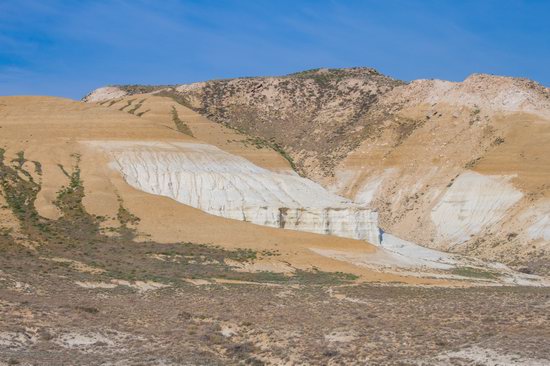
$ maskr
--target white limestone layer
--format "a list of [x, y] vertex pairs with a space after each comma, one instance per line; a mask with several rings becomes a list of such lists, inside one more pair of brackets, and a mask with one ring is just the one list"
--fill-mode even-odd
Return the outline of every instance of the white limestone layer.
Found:
[[484, 229], [499, 222], [505, 215], [506, 211], [522, 198], [523, 194], [512, 186], [508, 181], [511, 177], [501, 176], [488, 176], [469, 171], [460, 175], [454, 182], [431, 212], [431, 218], [436, 227], [439, 238], [455, 243], [462, 243], [469, 240], [471, 236], [480, 232]]
[[276, 173], [260, 167], [241, 157], [230, 154], [211, 145], [194, 143], [138, 142], [96, 142], [90, 143], [108, 152], [113, 158], [113, 167], [121, 172], [125, 179], [131, 186], [149, 193], [170, 197], [180, 202], [202, 210], [211, 214], [267, 226], [366, 240], [374, 244], [380, 244], [377, 213], [370, 210], [347, 199], [329, 192], [315, 182], [295, 175]]
[[528, 237], [533, 240], [541, 239], [546, 241], [550, 241], [550, 200], [546, 199], [541, 199], [526, 210], [526, 212], [522, 214], [521, 218], [523, 223], [527, 228]]

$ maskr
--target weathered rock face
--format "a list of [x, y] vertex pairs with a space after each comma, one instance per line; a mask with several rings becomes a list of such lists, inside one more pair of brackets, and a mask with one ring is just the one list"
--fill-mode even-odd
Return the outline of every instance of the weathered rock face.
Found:
[[99, 146], [110, 153], [113, 158], [113, 167], [120, 171], [128, 183], [136, 188], [154, 194], [166, 196], [209, 213], [223, 217], [246, 221], [261, 225], [366, 240], [374, 244], [379, 244], [380, 240], [376, 213], [344, 198], [328, 192], [318, 184], [294, 174], [275, 173], [257, 166], [245, 159], [225, 152], [211, 145], [193, 143], [111, 142], [95, 142], [93, 146]]
[[117, 87], [112, 87], [108, 86], [106, 87], [98, 88], [91, 93], [85, 97], [85, 100], [89, 102], [101, 102], [106, 100], [110, 100], [122, 97], [126, 95], [126, 92]]
[[[380, 213], [380, 227], [407, 240], [437, 249], [466, 253], [478, 257], [506, 262], [536, 272], [547, 272], [550, 255], [549, 242], [545, 235], [548, 231], [550, 163], [548, 143], [550, 139], [550, 90], [529, 80], [481, 75], [474, 75], [459, 83], [429, 80], [420, 80], [393, 89], [381, 98], [378, 108], [390, 110], [396, 108], [384, 124], [388, 126], [366, 140], [337, 165], [334, 179], [329, 184], [334, 192], [368, 205]], [[389, 126], [403, 120], [403, 134]]]
[[436, 239], [455, 244], [460, 244], [466, 242], [486, 228], [494, 225], [502, 220], [508, 210], [524, 196], [508, 182], [512, 177], [488, 176], [472, 172], [466, 172], [457, 177], [453, 183], [440, 199], [431, 212], [431, 218], [436, 227], [437, 233]]

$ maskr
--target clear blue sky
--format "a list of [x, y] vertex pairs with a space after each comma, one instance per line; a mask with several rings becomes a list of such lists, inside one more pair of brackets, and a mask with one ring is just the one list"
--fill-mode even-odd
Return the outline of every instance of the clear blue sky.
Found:
[[0, 94], [55, 95], [78, 99], [94, 88], [108, 84], [171, 84], [240, 76], [279, 75], [311, 68], [369, 66], [398, 79], [435, 78], [461, 80], [471, 73], [478, 72], [526, 77], [550, 86], [550, 0], [342, 0], [338, 1], [308, 0], [218, 0], [214, 1], [154, 0], [0, 0]]

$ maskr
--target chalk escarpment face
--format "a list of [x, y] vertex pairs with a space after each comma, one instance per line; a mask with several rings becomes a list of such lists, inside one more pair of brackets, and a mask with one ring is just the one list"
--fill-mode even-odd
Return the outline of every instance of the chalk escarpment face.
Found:
[[507, 210], [524, 196], [522, 192], [516, 189], [508, 182], [512, 177], [498, 176], [487, 176], [472, 172], [466, 172], [459, 176], [445, 193], [431, 212], [431, 218], [436, 226], [437, 234], [443, 240], [456, 244], [461, 244], [480, 232], [485, 228], [498, 223], [505, 215]]
[[539, 240], [550, 241], [550, 200], [546, 199], [547, 200], [542, 200], [537, 204], [532, 206], [522, 214], [521, 219], [522, 223], [526, 226], [529, 237], [533, 240]]
[[368, 241], [375, 244], [379, 244], [379, 234], [376, 213], [353, 203], [348, 199], [332, 194], [313, 181], [294, 175], [276, 173], [257, 166], [245, 159], [225, 152], [211, 145], [195, 143], [117, 142], [93, 142], [92, 145], [100, 147], [108, 152], [114, 160], [112, 165], [121, 172], [129, 184], [144, 191], [172, 198], [180, 202], [218, 216], [246, 221], [261, 225], [325, 234], [329, 234]]

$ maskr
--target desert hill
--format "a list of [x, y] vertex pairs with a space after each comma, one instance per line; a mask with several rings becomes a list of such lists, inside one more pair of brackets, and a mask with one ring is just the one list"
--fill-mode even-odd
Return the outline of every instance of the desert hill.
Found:
[[[153, 151], [152, 159], [169, 159], [179, 155], [199, 159], [189, 164], [200, 164], [210, 158], [208, 153], [214, 148], [212, 155], [228, 159], [222, 151], [179, 131], [124, 112], [58, 98], [46, 97], [1, 97], [0, 102], [2, 161], [2, 191], [1, 226], [8, 242], [12, 240], [33, 253], [52, 250], [48, 244], [59, 240], [68, 246], [74, 240], [92, 240], [95, 235], [124, 239], [130, 230], [132, 240], [162, 243], [187, 242], [220, 246], [229, 250], [277, 251], [276, 261], [268, 256], [256, 264], [282, 272], [316, 268], [339, 272], [363, 274], [378, 279], [382, 274], [315, 254], [310, 248], [337, 250], [341, 249], [364, 253], [374, 252], [374, 247], [362, 241], [264, 227], [235, 220], [223, 219], [163, 197], [171, 195], [134, 188], [128, 184], [131, 173], [148, 166], [139, 161], [148, 157], [148, 152]], [[61, 224], [78, 226], [83, 219], [89, 220], [91, 238], [75, 238], [72, 231], [59, 233], [47, 227]], [[278, 170], [286, 166], [286, 161], [277, 154], [261, 150], [255, 156], [257, 161]], [[132, 172], [117, 169], [129, 156], [137, 158], [129, 167]], [[164, 178], [157, 170], [144, 172], [156, 183]], [[78, 197], [68, 206], [61, 204], [62, 197], [69, 193]], [[274, 173], [276, 178], [304, 179], [281, 173]], [[251, 148], [243, 142], [239, 151], [244, 156]], [[206, 150], [207, 154], [201, 154], [201, 146]], [[159, 169], [159, 165], [152, 164], [152, 169]], [[198, 127], [193, 133], [200, 134]], [[308, 184], [300, 181], [295, 184]]]
[[[458, 83], [439, 80], [418, 80], [408, 83], [395, 80], [368, 68], [348, 69], [319, 69], [278, 77], [264, 77], [209, 81], [187, 85], [157, 86], [116, 86], [101, 88], [89, 94], [84, 100], [149, 118], [160, 117], [152, 110], [139, 105], [138, 96], [164, 98], [164, 116], [168, 117], [170, 101], [211, 121], [263, 150], [279, 153], [298, 174], [316, 181], [328, 190], [378, 212], [381, 229], [427, 247], [467, 254], [486, 259], [503, 261], [527, 272], [545, 273], [548, 268], [550, 233], [550, 163], [548, 147], [550, 136], [550, 90], [530, 80], [475, 74]], [[190, 123], [200, 117], [187, 117]]]

